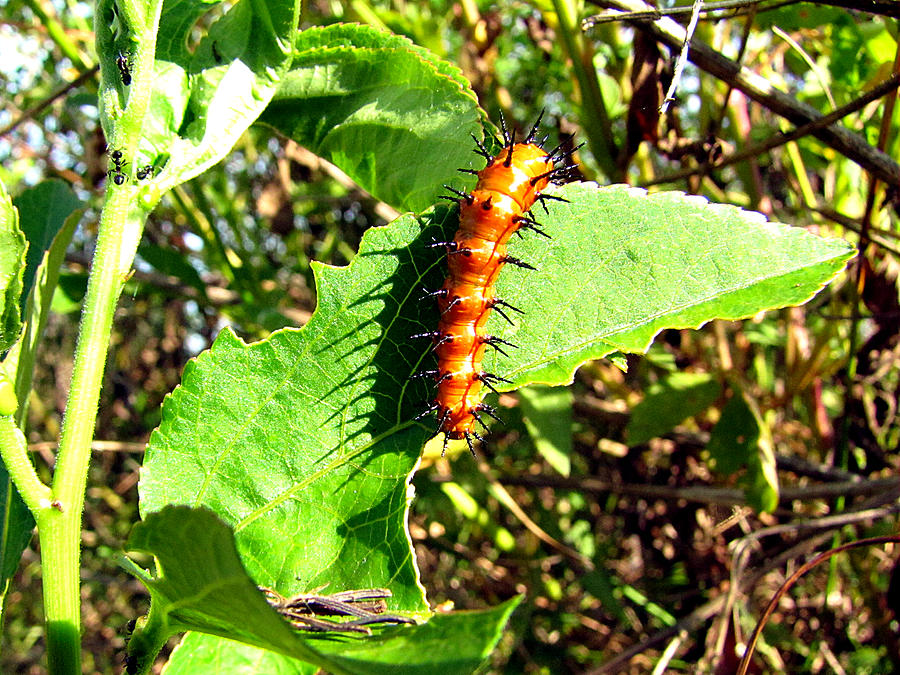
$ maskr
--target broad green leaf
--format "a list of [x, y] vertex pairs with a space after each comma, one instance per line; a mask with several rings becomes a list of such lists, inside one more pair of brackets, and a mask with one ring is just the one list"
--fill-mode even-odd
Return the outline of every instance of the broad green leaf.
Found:
[[723, 410], [721, 418], [713, 429], [707, 447], [711, 468], [721, 475], [728, 476], [746, 468], [746, 472], [739, 480], [744, 489], [748, 502], [759, 511], [772, 511], [778, 506], [779, 488], [773, 445], [768, 428], [755, 406], [743, 392], [736, 391]]
[[[435, 229], [424, 231], [418, 220], [407, 216], [390, 227], [371, 229], [355, 261], [345, 269], [316, 265], [318, 308], [305, 328], [280, 330], [267, 339], [247, 346], [229, 331], [221, 333], [212, 348], [187, 365], [181, 385], [164, 402], [161, 427], [151, 437], [141, 481], [141, 508], [145, 514], [171, 503], [209, 506], [234, 527], [238, 545], [250, 573], [260, 583], [288, 595], [329, 584], [332, 588], [388, 586], [394, 592], [395, 608], [427, 612], [404, 528], [408, 499], [406, 483], [428, 432], [411, 421], [429, 395], [422, 381], [409, 382], [406, 377], [417, 370], [429, 347], [421, 341], [410, 345], [409, 336], [421, 329], [420, 313], [436, 314], [432, 303], [419, 301], [424, 276], [432, 286], [440, 279], [439, 261], [426, 245]], [[285, 546], [272, 547], [272, 541], [285, 541]]]
[[[242, 0], [232, 3], [203, 1], [181, 2], [170, 0], [163, 4], [157, 39], [153, 95], [141, 131], [140, 144], [134, 157], [127, 157], [132, 176], [137, 168], [153, 166], [154, 175], [143, 206], [152, 207], [163, 192], [199, 174], [222, 159], [268, 104], [291, 60], [300, 6], [299, 0], [260, 2]], [[103, 54], [127, 53], [130, 38], [120, 22], [98, 22], [98, 50]], [[102, 82], [126, 102], [130, 89], [122, 86], [115, 70]], [[117, 139], [114, 116], [105, 107], [101, 117], [107, 138]]]
[[319, 308], [304, 329], [278, 331], [270, 339], [247, 346], [226, 330], [210, 350], [187, 365], [181, 386], [166, 399], [161, 427], [152, 436], [142, 473], [141, 505], [144, 515], [171, 503], [210, 506], [234, 528], [238, 550], [253, 580], [289, 595], [325, 586], [332, 590], [383, 586], [392, 589], [391, 610], [428, 612], [405, 528], [410, 474], [426, 436], [424, 428], [409, 422], [426, 393], [421, 384], [411, 403], [410, 384], [385, 368], [387, 363], [413, 373], [427, 345], [409, 348], [408, 337], [419, 325], [411, 317], [398, 318], [398, 308], [419, 315], [418, 287], [390, 281], [401, 268], [405, 274], [438, 266], [423, 242], [410, 248], [410, 241], [425, 237], [417, 220], [405, 217], [397, 227], [370, 230], [366, 245], [349, 269], [317, 267]]
[[517, 596], [488, 610], [468, 611], [435, 614], [425, 623], [418, 626], [393, 628], [366, 640], [356, 640], [343, 645], [331, 640], [319, 639], [316, 646], [322, 651], [331, 653], [333, 659], [359, 675], [428, 675], [434, 673], [453, 675], [467, 675], [477, 671], [495, 648], [512, 613], [522, 600]]
[[263, 595], [246, 573], [237, 554], [230, 528], [209, 511], [181, 506], [168, 508], [154, 514], [135, 526], [127, 544], [127, 550], [153, 554], [157, 564], [157, 574], [151, 577], [145, 573], [140, 577], [151, 593], [151, 610], [145, 621], [137, 627], [129, 642], [129, 657], [136, 667], [129, 668], [134, 672], [146, 672], [162, 644], [173, 634], [192, 628], [295, 656], [329, 669], [332, 664], [296, 637], [295, 632], [268, 604]]
[[[353, 672], [363, 675], [428, 675], [432, 673], [466, 675], [480, 671], [478, 667], [494, 649], [511, 614], [520, 601], [517, 597], [490, 610], [435, 615], [423, 626], [396, 631], [387, 645], [377, 636], [366, 640], [326, 639], [312, 639], [318, 648], [336, 652], [334, 659]], [[301, 661], [244, 644], [201, 633], [187, 633], [173, 653], [165, 669], [165, 675], [303, 675], [321, 672], [315, 667]]]
[[61, 224], [44, 251], [34, 276], [34, 283], [25, 306], [27, 322], [16, 356], [16, 389], [23, 406], [16, 417], [20, 423], [25, 419], [29, 397], [31, 391], [35, 359], [46, 323], [49, 317], [64, 258], [75, 231], [84, 213], [83, 209], [78, 209], [71, 212]]
[[405, 38], [357, 25], [336, 25], [303, 31], [298, 41], [293, 63], [273, 100], [260, 119], [345, 171], [355, 182], [381, 200], [402, 209], [420, 211], [436, 201], [444, 183], [462, 186], [458, 168], [482, 168], [469, 140], [470, 133], [482, 138], [481, 120], [475, 96], [457, 68], [438, 59]]
[[643, 401], [634, 406], [627, 428], [627, 438], [630, 445], [638, 445], [672, 430], [677, 424], [706, 410], [720, 396], [721, 388], [717, 380], [708, 374], [677, 372], [669, 375], [660, 383], [649, 388]]
[[[287, 659], [264, 655], [270, 669], [286, 673], [296, 658], [335, 673], [471, 673], [492, 650], [517, 600], [493, 610], [434, 616], [426, 624], [374, 628], [371, 639], [350, 635], [323, 635], [295, 630], [270, 607], [241, 564], [230, 528], [208, 510], [181, 506], [164, 508], [137, 525], [128, 541], [129, 550], [153, 554], [157, 564], [156, 576], [138, 573], [151, 592], [151, 612], [136, 630], [129, 641], [129, 660], [134, 671], [146, 673], [159, 647], [169, 636], [191, 627], [276, 652]], [[205, 651], [218, 660], [234, 648], [238, 659], [247, 649], [223, 641], [222, 649], [210, 647], [219, 641], [204, 641], [197, 645], [198, 653], [187, 651], [175, 660], [200, 668]]]
[[20, 305], [23, 309], [34, 284], [37, 272], [45, 254], [70, 215], [82, 204], [69, 185], [61, 180], [53, 179], [41, 183], [25, 191], [14, 200], [19, 213], [21, 228], [28, 240], [28, 250]]
[[[18, 214], [5, 190], [5, 186], [0, 181], [0, 356], [5, 356], [5, 352], [16, 343], [22, 328], [20, 309], [20, 296], [23, 286], [23, 276], [26, 265], [26, 250], [28, 245], [25, 235], [19, 227]], [[34, 522], [16, 490], [2, 461], [0, 461], [0, 512], [2, 519], [0, 530], [0, 612], [7, 592], [9, 581], [18, 566], [21, 555], [31, 538]], [[13, 382], [14, 372], [7, 372], [5, 363], [0, 363], [0, 415], [14, 415], [19, 407]]]
[[[413, 422], [432, 394], [423, 381], [409, 376], [435, 363], [429, 343], [408, 337], [438, 325], [435, 303], [421, 300], [422, 289], [437, 288], [446, 272], [442, 254], [429, 245], [450, 236], [457, 226], [455, 209], [443, 206], [421, 217], [403, 216], [389, 226], [367, 231], [354, 262], [342, 269], [315, 265], [318, 307], [306, 327], [278, 331], [265, 340], [247, 345], [227, 330], [185, 369], [182, 384], [165, 400], [161, 425], [150, 439], [140, 489], [143, 515], [173, 504], [207, 505], [232, 527], [243, 564], [255, 582], [290, 595], [328, 584], [331, 589], [387, 587], [394, 593], [392, 610], [427, 612], [406, 529], [409, 480], [434, 421]], [[485, 359], [486, 369], [513, 380], [506, 390], [535, 381], [550, 384], [568, 382], [580, 362], [615, 351], [642, 351], [662, 328], [697, 326], [717, 316], [732, 319], [809, 299], [843, 267], [853, 250], [843, 241], [822, 239], [749, 213], [675, 193], [650, 196], [625, 186], [604, 188], [572, 184], [560, 192], [570, 203], [552, 205], [543, 223], [555, 238], [547, 244], [533, 238], [515, 242], [511, 251], [541, 266], [539, 272], [505, 269], [498, 284], [501, 296], [527, 312], [511, 329], [493, 316], [486, 331], [516, 340], [520, 349]]]
[[[20, 297], [26, 261], [27, 240], [19, 227], [18, 213], [0, 181], [0, 357], [5, 357], [7, 350], [16, 343], [22, 328], [20, 308]], [[4, 464], [0, 460], [0, 513], [3, 519], [0, 528], [0, 611], [4, 602], [10, 579], [15, 572], [24, 549], [30, 539], [34, 523], [12, 482]], [[0, 362], [0, 415], [15, 415], [19, 406], [13, 380], [15, 373], [6, 371], [9, 364]]]
[[0, 181], [0, 357], [17, 341], [22, 325], [20, 303], [26, 259], [27, 240], [19, 226], [18, 213], [4, 187]]
[[300, 660], [288, 658], [278, 653], [265, 650], [242, 643], [203, 633], [191, 632], [185, 635], [173, 651], [163, 671], [166, 675], [195, 675], [199, 673], [206, 675], [314, 675], [322, 671], [318, 667]]
[[520, 345], [509, 356], [493, 355], [486, 359], [486, 369], [513, 380], [499, 389], [513, 389], [529, 383], [568, 384], [578, 364], [614, 352], [643, 353], [659, 331], [668, 328], [696, 328], [715, 318], [734, 320], [753, 316], [760, 311], [805, 303], [835, 277], [856, 252], [847, 241], [817, 237], [802, 229], [765, 221], [763, 215], [676, 192], [646, 194], [643, 190], [620, 185], [599, 188], [593, 184], [571, 184], [559, 193], [571, 203], [550, 205], [550, 215], [537, 213], [552, 241], [529, 237], [512, 243], [509, 252], [538, 267], [538, 271], [504, 270], [496, 286], [501, 297], [527, 312], [512, 328], [496, 316], [489, 320], [486, 331]]
[[552, 388], [536, 385], [522, 388], [518, 393], [525, 425], [538, 451], [554, 469], [564, 476], [568, 476], [570, 472], [570, 459], [572, 451], [572, 407], [573, 399], [571, 391], [567, 387]]

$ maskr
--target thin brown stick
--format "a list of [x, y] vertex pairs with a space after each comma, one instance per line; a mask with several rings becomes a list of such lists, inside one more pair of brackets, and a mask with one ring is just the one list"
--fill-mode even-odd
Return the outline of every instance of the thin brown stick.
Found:
[[590, 559], [555, 539], [530, 518], [493, 475], [490, 466], [483, 460], [478, 461], [478, 467], [495, 491], [495, 495], [502, 504], [507, 507], [522, 524], [539, 539], [564, 555], [571, 561], [585, 570], [590, 571], [594, 570], [594, 564]]
[[5, 127], [0, 130], [0, 138], [15, 129], [26, 120], [35, 118], [46, 108], [50, 106], [54, 101], [63, 96], [73, 89], [78, 87], [86, 81], [94, 76], [99, 70], [99, 65], [95, 65], [94, 67], [83, 73], [71, 82], [65, 85], [34, 106], [23, 112]]

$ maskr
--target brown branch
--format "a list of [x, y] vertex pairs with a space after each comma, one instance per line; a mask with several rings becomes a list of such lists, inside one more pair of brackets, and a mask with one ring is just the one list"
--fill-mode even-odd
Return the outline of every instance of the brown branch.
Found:
[[[704, 486], [671, 487], [655, 485], [621, 484], [594, 478], [568, 478], [546, 475], [517, 475], [500, 477], [499, 482], [509, 485], [516, 485], [535, 488], [544, 487], [602, 494], [617, 494], [649, 499], [658, 499], [674, 501], [681, 500], [706, 504], [733, 505], [746, 505], [746, 498], [743, 491], [739, 489]], [[893, 492], [900, 494], [900, 477], [853, 481], [844, 481], [801, 487], [785, 487], [780, 490], [780, 503], [787, 505], [796, 500], [831, 499], [839, 497], [851, 497]]]
[[5, 127], [0, 130], [0, 138], [17, 128], [20, 124], [26, 120], [36, 118], [44, 109], [48, 107], [56, 100], [94, 76], [99, 71], [99, 65], [95, 65], [94, 67], [84, 72], [71, 82], [65, 85], [31, 108], [23, 112], [14, 120]]
[[798, 579], [820, 563], [841, 552], [859, 547], [877, 545], [888, 543], [900, 544], [900, 537], [894, 535], [890, 536], [874, 537], [848, 543], [829, 550], [820, 554], [800, 567], [784, 582], [771, 599], [748, 642], [738, 670], [738, 675], [745, 675], [749, 667], [751, 658], [764, 625], [777, 606], [781, 598], [794, 584]]
[[741, 151], [724, 157], [714, 163], [688, 168], [653, 180], [643, 184], [644, 187], [665, 183], [674, 182], [698, 173], [707, 173], [759, 155], [815, 132], [826, 128], [848, 115], [861, 109], [870, 103], [897, 89], [900, 84], [900, 73], [895, 73], [880, 84], [848, 104], [820, 118], [800, 126], [789, 132], [775, 135], [758, 144], [748, 147]]
[[[708, 45], [695, 38], [690, 41], [690, 59], [697, 67], [739, 90], [751, 99], [775, 113], [799, 126], [820, 120], [823, 116], [818, 110], [773, 87], [769, 81], [750, 70], [716, 52]], [[879, 179], [890, 185], [900, 185], [900, 166], [891, 157], [868, 144], [862, 137], [837, 124], [833, 124], [824, 128], [813, 130], [812, 135], [827, 145], [858, 164]], [[672, 50], [679, 51], [684, 40], [686, 30], [673, 20], [664, 17], [652, 22], [635, 22], [636, 26], [648, 32]], [[645, 11], [655, 9], [641, 0], [607, 0], [606, 5], [625, 11]]]

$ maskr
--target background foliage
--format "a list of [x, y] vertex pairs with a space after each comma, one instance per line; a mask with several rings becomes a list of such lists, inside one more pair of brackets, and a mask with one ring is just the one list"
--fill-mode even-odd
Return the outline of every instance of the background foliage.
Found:
[[[522, 128], [543, 108], [560, 133], [575, 132], [589, 142], [580, 157], [586, 178], [676, 188], [763, 212], [774, 219], [858, 241], [863, 254], [848, 276], [807, 305], [740, 323], [718, 322], [699, 331], [668, 331], [644, 358], [629, 357], [627, 373], [602, 360], [584, 366], [568, 391], [543, 418], [535, 391], [500, 397], [508, 427], [495, 429], [484, 460], [430, 454], [416, 478], [412, 533], [430, 603], [452, 603], [457, 609], [493, 607], [521, 592], [527, 596], [493, 665], [506, 671], [618, 671], [617, 656], [633, 671], [729, 668], [728, 645], [742, 638], [795, 559], [838, 540], [895, 530], [896, 483], [897, 403], [896, 193], [870, 180], [865, 156], [851, 156], [810, 135], [766, 152], [754, 146], [792, 125], [717, 78], [689, 64], [674, 110], [664, 120], [647, 120], [671, 71], [672, 51], [655, 49], [646, 32], [619, 22], [599, 24], [583, 35], [572, 29], [568, 5], [512, 3], [355, 3], [345, 12], [334, 3], [309, 3], [303, 27], [358, 20], [405, 36], [463, 69], [487, 111], [501, 110]], [[343, 265], [353, 258], [364, 230], [392, 219], [392, 213], [309, 152], [261, 126], [244, 134], [229, 159], [171, 194], [153, 214], [141, 245], [139, 267], [124, 298], [101, 408], [85, 525], [86, 671], [112, 672], [120, 661], [126, 622], [141, 612], [146, 590], [117, 568], [114, 558], [136, 519], [137, 466], [150, 431], [159, 424], [161, 398], [180, 381], [183, 365], [227, 325], [247, 341], [307, 320], [315, 302], [311, 260]], [[2, 120], [3, 183], [23, 187], [45, 176], [60, 176], [91, 209], [106, 171], [103, 137], [96, 124], [90, 68], [94, 61], [89, 6], [10, 2], [1, 33], [23, 58], [3, 64], [10, 91]], [[894, 18], [805, 4], [700, 22], [698, 38], [823, 113], [852, 101], [896, 70], [896, 26]], [[890, 672], [900, 661], [886, 591], [893, 557], [879, 550], [847, 556], [805, 578], [766, 635], [761, 663], [793, 672]], [[27, 427], [38, 457], [53, 457], [44, 440], [56, 438], [74, 330], [92, 238], [89, 224], [74, 234], [45, 340]], [[751, 420], [760, 436], [740, 441], [768, 447], [779, 468], [781, 499], [773, 515], [758, 516], [738, 489], [748, 474], [718, 451], [727, 419]], [[28, 672], [41, 658], [35, 557], [28, 551], [8, 599], [3, 669]], [[896, 115], [888, 98], [865, 105], [843, 122], [875, 148], [897, 157]], [[741, 149], [746, 159], [721, 169], [709, 165]], [[88, 77], [56, 98], [53, 93], [84, 72]], [[277, 101], [265, 121], [277, 127]], [[409, 208], [422, 208], [432, 197], [420, 196]], [[580, 49], [574, 67], [564, 50]]]

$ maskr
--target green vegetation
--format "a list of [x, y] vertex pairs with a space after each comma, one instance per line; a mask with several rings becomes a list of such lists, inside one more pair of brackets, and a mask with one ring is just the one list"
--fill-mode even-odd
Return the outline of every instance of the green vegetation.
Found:
[[[95, 7], [12, 2], [18, 20], [3, 27], [22, 46], [0, 130], [0, 442], [3, 499], [4, 671], [99, 672], [201, 672], [468, 673], [480, 668], [502, 672], [708, 672], [734, 669], [758, 617], [791, 571], [816, 553], [866, 537], [883, 537], [824, 558], [784, 594], [756, 644], [755, 662], [765, 670], [887, 672], [900, 665], [890, 584], [897, 498], [898, 390], [897, 195], [896, 18], [808, 4], [711, 9], [702, 14], [674, 100], [659, 114], [688, 20], [600, 21], [578, 3], [324, 3], [164, 3], [159, 0], [100, 0]], [[526, 130], [542, 110], [550, 148], [574, 135], [581, 179], [552, 189], [560, 198], [535, 214], [552, 239], [526, 236], [511, 246], [538, 271], [503, 270], [500, 295], [525, 313], [508, 324], [494, 315], [487, 330], [519, 346], [485, 360], [502, 381], [488, 398], [501, 417], [474, 460], [460, 441], [442, 457], [432, 418], [416, 419], [432, 395], [429, 381], [412, 376], [435, 362], [429, 344], [409, 336], [435, 329], [439, 312], [423, 290], [438, 288], [447, 269], [439, 247], [456, 230], [456, 207], [438, 202], [446, 183], [465, 190], [473, 181], [456, 170], [482, 168], [471, 136], [493, 148], [500, 111], [513, 128]], [[295, 630], [259, 586], [286, 598], [381, 587], [390, 592], [377, 620], [353, 632]]]

